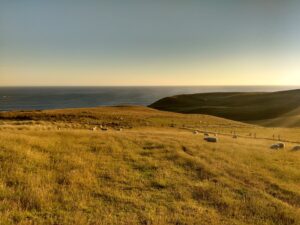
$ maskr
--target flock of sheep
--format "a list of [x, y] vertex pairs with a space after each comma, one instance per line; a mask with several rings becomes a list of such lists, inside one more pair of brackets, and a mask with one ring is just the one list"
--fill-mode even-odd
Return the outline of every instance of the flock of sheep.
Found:
[[[204, 133], [204, 139], [205, 141], [214, 143], [218, 142], [218, 138], [215, 136], [217, 136], [215, 133], [213, 138], [211, 135], [210, 137], [208, 133]], [[272, 149], [277, 150], [284, 149], [286, 147], [284, 143], [280, 142], [278, 143], [273, 144], [269, 147]], [[300, 151], [300, 145], [296, 146], [294, 146], [293, 151]], [[233, 138], [236, 139], [237, 137], [237, 135], [233, 135]], [[198, 134], [198, 131], [194, 131], [194, 134]]]
[[[204, 133], [204, 140], [208, 142], [215, 143], [219, 142], [218, 141], [217, 134], [212, 134], [215, 136], [211, 136], [207, 133]], [[284, 143], [280, 142], [278, 143], [272, 144], [270, 147], [271, 149], [276, 150], [284, 149], [286, 147]], [[92, 131], [97, 131], [99, 129], [103, 131], [107, 131], [108, 129], [108, 128], [101, 125], [99, 126], [101, 127], [94, 127], [93, 126]], [[300, 151], [300, 145], [296, 146], [291, 150], [296, 151]], [[235, 139], [239, 138], [238, 137], [235, 133], [232, 137]], [[193, 133], [196, 134], [200, 133], [199, 132], [195, 130]], [[116, 130], [121, 131], [122, 131], [122, 128], [119, 128]]]
[[[284, 149], [285, 148], [285, 144], [283, 143], [278, 143], [271, 145], [270, 148], [275, 150]], [[295, 151], [299, 151], [300, 150], [300, 146], [298, 145], [299, 146], [294, 146], [292, 150]]]

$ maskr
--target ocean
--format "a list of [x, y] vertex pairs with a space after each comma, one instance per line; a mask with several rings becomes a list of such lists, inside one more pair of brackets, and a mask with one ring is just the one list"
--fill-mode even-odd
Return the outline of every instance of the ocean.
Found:
[[157, 86], [149, 87], [150, 86], [142, 87], [0, 87], [0, 111], [23, 110], [32, 110], [55, 109], [67, 108], [90, 107], [102, 106], [125, 105], [148, 105], [164, 97], [182, 94], [218, 92], [250, 92], [254, 91], [261, 92], [278, 91], [283, 90], [298, 89], [300, 86], [169, 86], [161, 87]]

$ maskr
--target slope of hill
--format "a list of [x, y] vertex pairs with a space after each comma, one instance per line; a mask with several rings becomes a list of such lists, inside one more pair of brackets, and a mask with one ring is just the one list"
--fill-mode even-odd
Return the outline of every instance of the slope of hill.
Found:
[[[300, 221], [300, 152], [290, 150], [295, 144], [290, 142], [300, 142], [300, 129], [266, 128], [205, 115], [189, 115], [158, 111], [143, 107], [102, 107], [90, 109], [75, 109], [0, 113], [0, 225], [25, 224], [99, 225], [104, 224], [206, 224], [251, 225], [255, 224], [274, 225], [297, 225]], [[270, 150], [269, 146], [275, 142], [273, 134], [287, 140], [286, 149], [278, 151]], [[202, 133], [218, 134], [218, 143], [204, 142]], [[232, 138], [233, 131], [238, 136], [237, 140]]]
[[[201, 94], [181, 95], [165, 98], [153, 103], [150, 107], [162, 110], [169, 111], [194, 114], [195, 113], [212, 115], [235, 120], [270, 125], [299, 125], [300, 121], [298, 115], [300, 104], [300, 90], [290, 90], [292, 91], [287, 91], [264, 93], [207, 93]], [[293, 123], [288, 123], [284, 120], [288, 117], [296, 119]], [[269, 123], [264, 120], [270, 120]], [[282, 119], [275, 120], [280, 117]]]

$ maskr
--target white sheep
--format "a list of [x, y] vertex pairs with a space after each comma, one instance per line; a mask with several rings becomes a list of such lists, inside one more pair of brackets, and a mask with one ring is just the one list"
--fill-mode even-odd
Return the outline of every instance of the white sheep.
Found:
[[203, 139], [208, 142], [213, 142], [214, 143], [218, 142], [218, 139], [215, 137], [210, 137], [208, 136]]

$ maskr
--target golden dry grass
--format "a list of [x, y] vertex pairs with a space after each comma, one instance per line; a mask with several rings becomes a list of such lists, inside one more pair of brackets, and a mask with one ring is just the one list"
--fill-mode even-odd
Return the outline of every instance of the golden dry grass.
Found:
[[[250, 224], [280, 225], [300, 224], [300, 152], [289, 151], [295, 145], [288, 142], [285, 150], [273, 151], [268, 148], [275, 141], [264, 139], [256, 139], [246, 136], [251, 132], [262, 138], [269, 138], [275, 131], [289, 140], [298, 141], [299, 129], [277, 129], [257, 127], [209, 116], [197, 115], [185, 115], [162, 112], [141, 107], [105, 107], [103, 108], [44, 111], [33, 115], [29, 112], [22, 120], [23, 112], [1, 113], [0, 138], [0, 224], [51, 224], [59, 225], [76, 224], [80, 225], [91, 224], [202, 224]], [[219, 143], [206, 143], [201, 134], [195, 135], [190, 131], [194, 129], [229, 134], [234, 130], [237, 134], [246, 138], [233, 139], [230, 135], [219, 135]], [[90, 131], [91, 128], [101, 124], [108, 127], [108, 131]], [[118, 127], [123, 127], [123, 131], [116, 131]]]

